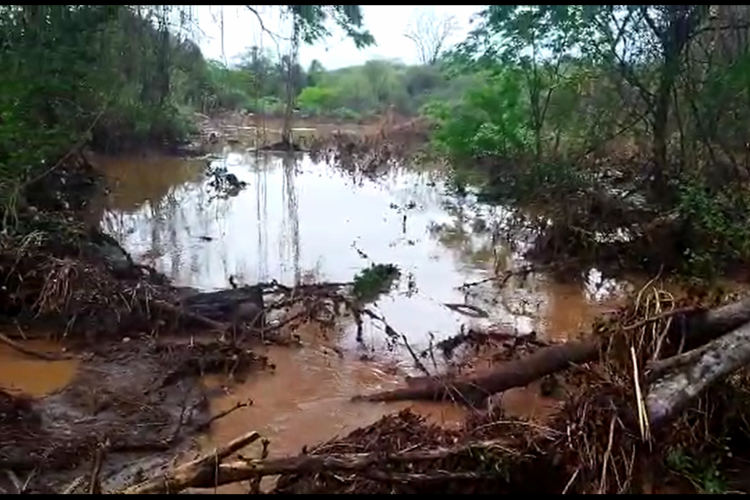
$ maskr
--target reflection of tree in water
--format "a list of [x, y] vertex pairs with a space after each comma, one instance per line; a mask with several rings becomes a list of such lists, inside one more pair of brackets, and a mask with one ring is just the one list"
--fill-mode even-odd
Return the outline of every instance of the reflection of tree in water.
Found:
[[[205, 283], [206, 278], [215, 286], [220, 286], [222, 272], [227, 280], [229, 273], [240, 274], [240, 278], [267, 280], [271, 278], [302, 282], [299, 207], [297, 182], [298, 158], [292, 157], [233, 153], [216, 163], [228, 162], [230, 167], [246, 169], [244, 175], [251, 175], [254, 186], [238, 196], [225, 199], [214, 197], [206, 185], [209, 180], [201, 176], [196, 182], [175, 176], [178, 182], [165, 190], [163, 183], [165, 176], [160, 177], [159, 196], [123, 207], [111, 207], [100, 219], [101, 225], [133, 252], [133, 257], [146, 264], [150, 264], [186, 284]], [[126, 177], [115, 188], [115, 197], [147, 185], [146, 178]], [[248, 235], [252, 249], [236, 246], [247, 242]], [[237, 218], [239, 207], [244, 207], [245, 212]], [[278, 250], [269, 255], [269, 245]], [[208, 238], [216, 239], [221, 234], [221, 241], [211, 242]], [[132, 203], [136, 201], [136, 195], [128, 195]], [[256, 234], [250, 227], [257, 223]], [[305, 279], [317, 274], [312, 270]]]
[[257, 274], [259, 280], [264, 282], [268, 277], [268, 230], [267, 226], [268, 218], [268, 208], [267, 189], [268, 181], [267, 174], [269, 166], [269, 155], [255, 155], [254, 160], [250, 163], [253, 167], [256, 181], [255, 183], [256, 209], [258, 253]]
[[416, 204], [416, 209], [435, 207], [440, 207], [444, 197], [442, 185], [425, 172], [416, 171], [405, 167], [393, 171], [381, 186], [388, 190], [400, 206], [404, 207], [411, 203]]
[[114, 192], [108, 202], [108, 207], [121, 212], [133, 213], [142, 208], [145, 203], [158, 205], [163, 198], [177, 186], [202, 182], [206, 162], [185, 160], [173, 158], [151, 157], [135, 159], [116, 159], [96, 160], [96, 164], [105, 174], [109, 183], [114, 187]]
[[[110, 208], [105, 209], [101, 222], [102, 227], [121, 241], [125, 241], [128, 236], [136, 235], [138, 231], [148, 231], [151, 244], [151, 252], [160, 253], [163, 242], [174, 246], [178, 245], [177, 233], [180, 228], [176, 227], [187, 218], [185, 212], [196, 206], [204, 206], [201, 202], [203, 191], [200, 183], [191, 183], [186, 185], [173, 186], [161, 199], [149, 200], [136, 211], [128, 212]], [[166, 236], [168, 242], [161, 241]]]
[[[117, 185], [116, 198], [122, 200], [124, 196], [132, 202], [127, 205], [132, 207], [137, 198], [133, 194], [122, 195], [144, 187], [151, 197], [134, 204], [138, 208], [124, 209], [121, 204], [115, 203], [105, 210], [100, 220], [103, 228], [123, 243], [133, 236], [137, 247], [148, 247], [144, 254], [134, 256], [148, 263], [152, 263], [168, 253], [170, 273], [176, 277], [184, 266], [179, 233], [185, 234], [189, 237], [209, 234], [213, 223], [225, 216], [230, 207], [226, 203], [212, 202], [204, 185], [205, 181], [201, 175], [196, 181], [195, 171], [183, 163], [182, 167], [191, 170], [189, 175], [173, 175], [169, 177], [176, 183], [164, 190], [166, 175], [138, 177], [136, 172], [123, 178]], [[208, 262], [200, 262], [198, 253], [193, 253], [190, 257], [190, 266], [193, 271], [200, 272], [200, 265], [208, 265]], [[148, 179], [157, 179], [158, 188], [148, 188]], [[199, 231], [199, 235], [191, 234], [195, 229]], [[133, 180], [132, 184], [127, 183], [129, 179]], [[153, 197], [157, 191], [159, 196]]]
[[284, 190], [283, 198], [285, 203], [283, 213], [284, 229], [280, 240], [281, 252], [284, 260], [291, 260], [295, 285], [300, 284], [301, 280], [300, 257], [300, 245], [298, 200], [296, 184], [296, 178], [298, 162], [297, 157], [293, 154], [285, 154], [282, 160], [284, 176], [283, 178]]
[[483, 211], [477, 205], [473, 205], [462, 199], [444, 201], [443, 209], [451, 218], [450, 222], [434, 223], [430, 226], [430, 233], [445, 247], [455, 253], [460, 262], [472, 266], [486, 267], [491, 265], [495, 269], [499, 268], [504, 271], [514, 258], [513, 253], [503, 245], [497, 245], [497, 238], [496, 231], [503, 214], [493, 207], [486, 207]]

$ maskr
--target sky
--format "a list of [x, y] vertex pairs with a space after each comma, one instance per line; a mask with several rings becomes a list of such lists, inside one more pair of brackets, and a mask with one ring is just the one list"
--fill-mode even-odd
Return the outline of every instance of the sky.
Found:
[[[417, 49], [403, 34], [419, 15], [432, 15], [439, 19], [445, 16], [453, 16], [457, 24], [457, 29], [450, 42], [455, 43], [461, 41], [470, 28], [469, 22], [472, 15], [480, 10], [482, 6], [469, 5], [409, 6], [402, 5], [388, 6], [362, 6], [364, 22], [375, 38], [377, 45], [360, 50], [356, 48], [353, 42], [345, 38], [340, 28], [332, 29], [332, 37], [313, 45], [301, 47], [299, 56], [302, 66], [307, 68], [312, 60], [317, 59], [328, 69], [360, 64], [375, 58], [398, 59], [408, 64], [418, 63]], [[190, 35], [198, 43], [206, 57], [231, 63], [250, 46], [257, 45], [276, 50], [273, 37], [263, 32], [256, 16], [243, 6], [194, 6], [192, 17], [197, 25]], [[279, 9], [271, 6], [257, 6], [265, 27], [272, 32], [288, 36], [289, 29], [286, 23], [281, 23]]]

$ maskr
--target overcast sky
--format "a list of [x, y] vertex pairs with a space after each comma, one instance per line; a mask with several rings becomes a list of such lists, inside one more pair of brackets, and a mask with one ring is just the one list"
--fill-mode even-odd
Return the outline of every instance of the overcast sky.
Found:
[[[437, 18], [453, 15], [459, 27], [451, 42], [461, 41], [469, 28], [469, 19], [482, 7], [471, 5], [449, 6], [371, 6], [362, 6], [365, 25], [375, 37], [377, 45], [366, 49], [358, 50], [351, 41], [345, 38], [340, 30], [334, 29], [330, 38], [311, 46], [305, 46], [300, 49], [300, 62], [306, 68], [313, 59], [319, 59], [328, 70], [358, 64], [374, 58], [400, 59], [406, 63], [417, 63], [418, 59], [416, 47], [402, 35], [409, 25], [421, 14], [433, 15]], [[276, 46], [269, 34], [263, 34], [257, 18], [243, 6], [195, 6], [193, 16], [198, 22], [199, 32], [193, 34], [206, 57], [230, 62], [249, 47], [255, 45], [265, 46], [274, 50]], [[270, 31], [288, 35], [289, 26], [281, 22], [278, 8], [267, 6], [257, 6], [258, 11], [262, 14], [264, 26]]]

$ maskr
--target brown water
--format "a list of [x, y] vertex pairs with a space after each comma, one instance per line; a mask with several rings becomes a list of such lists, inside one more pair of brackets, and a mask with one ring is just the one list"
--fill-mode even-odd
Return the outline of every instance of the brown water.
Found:
[[[513, 252], [492, 248], [490, 229], [506, 216], [501, 209], [454, 199], [445, 192], [441, 171], [394, 169], [378, 181], [356, 179], [325, 164], [314, 164], [308, 157], [288, 158], [225, 150], [221, 163], [249, 186], [236, 196], [225, 199], [214, 198], [204, 176], [205, 162], [155, 158], [98, 161], [110, 180], [113, 190], [100, 217], [102, 227], [118, 239], [137, 261], [154, 266], [178, 284], [207, 290], [227, 287], [230, 274], [247, 283], [274, 280], [291, 284], [304, 281], [347, 281], [372, 262], [398, 264], [405, 275], [399, 287], [376, 305], [396, 330], [407, 335], [414, 348], [427, 347], [431, 334], [437, 339], [453, 336], [464, 323], [500, 323], [524, 332], [535, 330], [561, 340], [586, 328], [602, 301], [624, 285], [602, 281], [594, 270], [578, 284], [559, 284], [540, 274], [513, 281], [497, 292], [491, 284], [476, 288], [467, 296], [457, 290], [460, 285], [488, 277], [493, 270], [519, 264]], [[272, 440], [271, 454], [296, 453], [304, 446], [317, 443], [370, 423], [385, 414], [409, 405], [438, 423], [456, 423], [462, 412], [448, 405], [351, 404], [350, 396], [396, 386], [414, 367], [402, 348], [387, 352], [383, 333], [371, 324], [365, 330], [365, 348], [355, 342], [352, 325], [344, 325], [338, 336], [323, 342], [315, 332], [303, 332], [304, 349], [270, 348], [268, 353], [278, 370], [252, 377], [248, 382], [227, 389], [227, 395], [212, 402], [218, 412], [240, 401], [252, 399], [254, 404], [219, 421], [207, 444], [221, 444], [249, 430], [258, 430]], [[33, 360], [12, 361], [14, 354], [0, 350], [0, 384], [39, 395], [62, 386], [71, 378], [75, 365], [60, 365], [39, 378]], [[502, 400], [509, 411], [530, 416], [546, 414], [550, 407], [534, 388], [509, 391]], [[491, 318], [478, 320], [468, 318], [442, 305], [465, 302], [486, 309]], [[359, 361], [365, 351], [376, 354], [374, 362]]]
[[[0, 388], [15, 393], [21, 393], [37, 397], [41, 397], [63, 388], [74, 378], [78, 364], [77, 360], [64, 360], [51, 362], [24, 354], [3, 344], [0, 344]], [[59, 347], [51, 343], [39, 341], [28, 341], [25, 346], [37, 352], [53, 353], [59, 351]]]

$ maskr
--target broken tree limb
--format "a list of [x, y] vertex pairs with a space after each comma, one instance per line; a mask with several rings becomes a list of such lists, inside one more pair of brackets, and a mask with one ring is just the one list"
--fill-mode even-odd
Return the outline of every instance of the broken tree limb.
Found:
[[430, 400], [452, 399], [471, 405], [477, 405], [488, 396], [512, 388], [526, 385], [544, 376], [566, 369], [572, 364], [584, 363], [597, 358], [599, 347], [598, 342], [590, 340], [581, 342], [569, 342], [541, 349], [526, 357], [501, 364], [489, 374], [451, 381], [445, 378], [429, 379], [422, 379], [418, 382], [412, 382], [411, 386], [364, 396], [355, 396], [354, 400], [373, 401]]
[[[407, 387], [368, 395], [355, 396], [353, 400], [377, 402], [384, 401], [427, 400], [439, 400], [448, 399], [475, 406], [488, 396], [513, 388], [527, 385], [543, 377], [566, 369], [572, 365], [595, 361], [599, 352], [599, 342], [596, 338], [582, 341], [572, 341], [540, 349], [528, 356], [500, 364], [491, 373], [462, 379], [443, 377], [430, 378], [422, 377], [410, 380]], [[745, 324], [750, 322], [750, 298], [746, 298], [711, 310], [695, 312], [684, 318], [679, 326], [686, 334], [692, 345], [714, 339]]]
[[[375, 480], [401, 482], [410, 478], [397, 474], [392, 476], [388, 473], [378, 471], [376, 467], [381, 464], [439, 460], [448, 457], [480, 451], [497, 450], [507, 450], [500, 441], [483, 441], [453, 447], [411, 451], [385, 455], [379, 452], [351, 454], [302, 455], [273, 459], [249, 459], [222, 464], [215, 461], [214, 455], [208, 455], [209, 460], [200, 459], [178, 467], [174, 472], [167, 475], [172, 479], [169, 484], [165, 483], [165, 478], [156, 478], [127, 489], [124, 493], [136, 494], [149, 493], [178, 493], [188, 488], [208, 488], [255, 479], [260, 477], [284, 474], [306, 474], [330, 471], [360, 471]], [[455, 477], [448, 474], [441, 477], [416, 477], [411, 479], [434, 481], [468, 477], [466, 473], [459, 473]], [[471, 474], [470, 478], [476, 478], [476, 474]]]
[[512, 343], [517, 344], [530, 344], [540, 347], [546, 347], [550, 345], [549, 343], [537, 340], [535, 332], [525, 335], [520, 335], [513, 331], [493, 328], [486, 330], [478, 330], [471, 328], [466, 331], [443, 340], [431, 346], [420, 353], [420, 357], [425, 357], [429, 354], [433, 354], [434, 349], [441, 351], [445, 358], [451, 358], [455, 350], [464, 345], [477, 345], [493, 343], [498, 344]]
[[203, 318], [207, 318], [216, 322], [231, 322], [237, 314], [241, 312], [244, 319], [249, 321], [260, 315], [265, 308], [262, 290], [260, 286], [244, 286], [235, 288], [209, 292], [202, 292], [184, 296], [180, 302], [183, 309]]
[[650, 420], [652, 427], [662, 426], [670, 421], [705, 390], [740, 369], [750, 364], [750, 324], [746, 324], [701, 347], [670, 359], [673, 360], [666, 369], [662, 371], [661, 376], [650, 385], [646, 400]]
[[[155, 477], [137, 485], [128, 488], [121, 492], [125, 494], [154, 494], [177, 493], [191, 487], [195, 487], [196, 477], [203, 478], [200, 474], [204, 470], [214, 471], [222, 460], [237, 452], [261, 438], [260, 434], [256, 432], [250, 432], [234, 440], [224, 447], [178, 467], [163, 476]], [[212, 487], [217, 484], [207, 484], [202, 487]]]
[[204, 327], [218, 331], [223, 331], [228, 329], [228, 325], [224, 324], [186, 310], [178, 306], [161, 301], [154, 301], [150, 303], [154, 307], [178, 317], [182, 317]]

